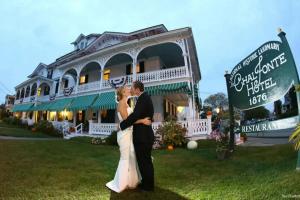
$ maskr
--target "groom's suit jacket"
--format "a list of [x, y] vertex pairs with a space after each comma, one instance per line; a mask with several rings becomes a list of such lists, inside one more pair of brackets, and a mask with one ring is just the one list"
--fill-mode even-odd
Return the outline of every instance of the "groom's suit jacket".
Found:
[[138, 119], [142, 119], [148, 117], [153, 121], [154, 109], [152, 101], [149, 95], [145, 92], [143, 92], [138, 98], [137, 102], [133, 111], [127, 118], [127, 119], [121, 122], [120, 125], [121, 130], [123, 130], [133, 125], [133, 142], [136, 143], [149, 143], [153, 144], [154, 140], [154, 135], [153, 130], [151, 125], [148, 126], [143, 124], [134, 124]]

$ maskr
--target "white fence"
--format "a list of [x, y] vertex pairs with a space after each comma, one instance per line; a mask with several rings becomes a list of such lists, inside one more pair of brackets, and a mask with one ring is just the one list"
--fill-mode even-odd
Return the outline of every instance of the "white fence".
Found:
[[[177, 122], [179, 123], [188, 130], [187, 137], [208, 136], [211, 132], [211, 119], [195, 119], [197, 120], [179, 121]], [[89, 125], [89, 134], [98, 135], [110, 135], [112, 131], [114, 131], [118, 129], [118, 124], [114, 123], [96, 123], [90, 122]], [[155, 133], [159, 126], [163, 122], [154, 122], [153, 124], [152, 122], [152, 127]]]

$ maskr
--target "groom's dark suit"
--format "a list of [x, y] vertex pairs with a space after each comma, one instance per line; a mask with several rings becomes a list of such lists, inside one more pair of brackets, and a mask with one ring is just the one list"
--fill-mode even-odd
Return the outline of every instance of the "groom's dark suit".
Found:
[[154, 170], [152, 162], [151, 153], [152, 148], [154, 141], [154, 135], [153, 130], [151, 125], [149, 126], [142, 124], [134, 124], [138, 119], [142, 119], [148, 117], [151, 119], [153, 119], [154, 110], [152, 101], [150, 97], [147, 93], [143, 92], [138, 98], [136, 105], [132, 114], [129, 115], [126, 120], [122, 121], [120, 124], [120, 128], [123, 130], [133, 125], [133, 142], [135, 150], [137, 160], [139, 168], [141, 173], [142, 179], [142, 183], [141, 185], [143, 189], [149, 190], [153, 190], [154, 186]]

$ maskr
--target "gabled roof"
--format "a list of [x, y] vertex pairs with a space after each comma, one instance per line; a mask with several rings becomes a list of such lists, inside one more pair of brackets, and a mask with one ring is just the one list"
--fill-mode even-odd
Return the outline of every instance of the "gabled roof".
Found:
[[112, 35], [115, 36], [124, 36], [124, 42], [130, 41], [136, 39], [140, 39], [140, 38], [139, 34], [143, 35], [141, 37], [147, 37], [151, 35], [144, 35], [140, 33], [155, 30], [160, 30], [157, 32], [153, 32], [154, 35], [163, 33], [168, 32], [168, 29], [162, 24], [158, 25], [142, 29], [128, 33], [120, 32], [116, 32], [106, 31], [101, 34], [97, 34], [93, 33], [86, 36], [85, 35], [81, 33], [74, 42], [70, 43], [75, 45], [82, 40], [83, 37], [87, 38], [92, 37], [96, 37], [96, 39], [91, 42], [88, 46], [82, 49], [77, 49], [62, 56], [56, 59], [53, 63], [49, 64], [48, 68], [49, 67], [52, 67], [57, 66], [63, 63], [66, 63], [72, 60], [100, 50], [101, 49], [97, 49], [97, 45], [101, 40], [104, 37]]
[[28, 78], [31, 78], [39, 74], [37, 73], [43, 68], [47, 68], [48, 66], [47, 65], [43, 63], [39, 63], [39, 64], [36, 68], [32, 73], [32, 74], [29, 75]]
[[70, 43], [75, 45], [78, 44], [82, 39], [83, 38], [87, 38], [88, 39], [92, 37], [97, 37], [101, 36], [101, 34], [97, 34], [93, 33], [86, 36], [85, 35], [81, 33], [74, 42]]

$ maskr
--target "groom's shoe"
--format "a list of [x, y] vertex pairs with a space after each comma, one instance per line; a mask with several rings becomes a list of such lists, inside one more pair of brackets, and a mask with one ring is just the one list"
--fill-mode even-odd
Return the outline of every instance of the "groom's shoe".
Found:
[[145, 187], [144, 185], [140, 184], [139, 183], [138, 188], [139, 190], [144, 191], [148, 191], [146, 192], [150, 191], [154, 191], [154, 187]]

